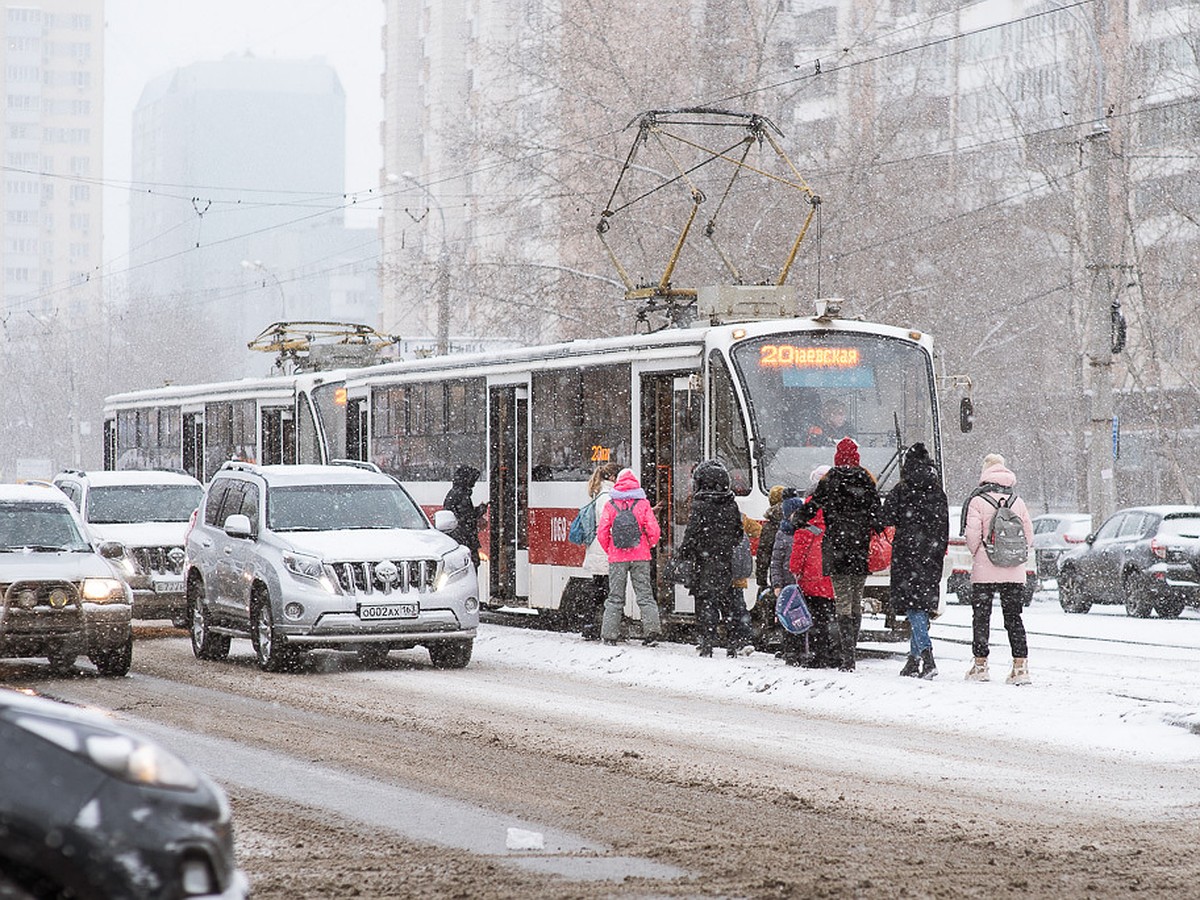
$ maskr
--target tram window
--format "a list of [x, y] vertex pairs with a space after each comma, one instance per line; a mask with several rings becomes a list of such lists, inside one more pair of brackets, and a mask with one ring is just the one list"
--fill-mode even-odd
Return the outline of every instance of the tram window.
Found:
[[402, 479], [449, 481], [455, 466], [466, 464], [484, 470], [486, 450], [485, 414], [486, 408], [486, 387], [484, 378], [470, 378], [424, 384], [414, 384], [375, 389], [372, 399], [372, 460], [386, 472]]
[[729, 470], [735, 493], [743, 496], [749, 494], [751, 486], [749, 448], [744, 421], [729, 369], [720, 353], [715, 351], [709, 356], [711, 413], [714, 455], [724, 463]]
[[613, 460], [624, 466], [630, 464], [631, 434], [631, 370], [629, 365], [612, 365], [581, 369], [575, 368], [533, 373], [531, 381], [531, 406], [533, 441], [531, 452], [531, 474], [534, 481], [585, 481], [599, 461]]
[[228, 459], [254, 460], [257, 441], [256, 404], [254, 400], [207, 403], [205, 411], [207, 428], [205, 452], [206, 472], [215, 472]]

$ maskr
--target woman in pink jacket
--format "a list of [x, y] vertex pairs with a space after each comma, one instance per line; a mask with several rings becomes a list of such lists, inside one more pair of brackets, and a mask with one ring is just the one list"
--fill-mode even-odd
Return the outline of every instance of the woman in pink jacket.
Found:
[[609, 588], [601, 628], [601, 640], [608, 645], [617, 644], [625, 600], [627, 579], [632, 582], [642, 621], [643, 644], [654, 646], [661, 636], [661, 620], [651, 581], [651, 562], [652, 549], [660, 539], [660, 526], [636, 475], [629, 469], [623, 469], [619, 474], [597, 524], [597, 538], [609, 560]]
[[1014, 492], [1015, 476], [1005, 465], [1004, 458], [998, 454], [989, 454], [985, 457], [979, 485], [972, 493], [965, 511], [965, 542], [973, 557], [972, 573], [973, 650], [974, 664], [965, 677], [969, 681], [989, 681], [988, 667], [990, 620], [994, 593], [999, 593], [1004, 625], [1007, 633], [1013, 658], [1013, 667], [1006, 681], [1010, 684], [1029, 684], [1026, 634], [1022, 618], [1026, 565], [1023, 560], [1018, 566], [1000, 567], [989, 558], [985, 544], [996, 508], [993, 503], [1003, 501], [1010, 505], [1023, 524], [1027, 546], [1032, 546], [1033, 528], [1025, 502]]

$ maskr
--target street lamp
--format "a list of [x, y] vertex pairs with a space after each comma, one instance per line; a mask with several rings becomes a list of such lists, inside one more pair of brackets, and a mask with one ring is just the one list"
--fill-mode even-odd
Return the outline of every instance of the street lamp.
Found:
[[[280, 300], [280, 308], [281, 322], [287, 322], [286, 303], [286, 297], [282, 283], [278, 277], [271, 268], [267, 266], [260, 260], [242, 260], [241, 265], [243, 269], [260, 271], [271, 278], [279, 292]], [[266, 288], [266, 281], [264, 280], [262, 287]]]
[[426, 185], [419, 181], [411, 172], [405, 171], [398, 176], [391, 174], [387, 175], [388, 181], [395, 183], [402, 179], [422, 191], [433, 204], [439, 215], [441, 230], [441, 243], [439, 255], [439, 270], [438, 281], [436, 351], [439, 356], [449, 353], [450, 284], [450, 261], [446, 227], [446, 221], [442, 204]]

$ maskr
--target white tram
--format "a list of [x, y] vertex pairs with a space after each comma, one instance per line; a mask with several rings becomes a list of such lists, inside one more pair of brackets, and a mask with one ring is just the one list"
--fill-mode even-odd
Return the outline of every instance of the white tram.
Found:
[[[595, 464], [611, 459], [638, 472], [651, 503], [662, 505], [663, 537], [657, 550], [658, 595], [667, 621], [686, 621], [694, 610], [689, 593], [660, 579], [666, 556], [683, 537], [691, 470], [698, 461], [715, 456], [728, 465], [742, 511], [761, 520], [772, 484], [807, 487], [811, 469], [832, 462], [834, 434], [814, 442], [810, 429], [829, 400], [840, 400], [848, 414], [846, 431], [860, 443], [862, 464], [877, 476], [884, 491], [897, 481], [897, 449], [923, 441], [940, 464], [942, 451], [931, 337], [915, 331], [835, 317], [822, 308], [822, 315], [680, 328], [621, 338], [587, 340], [487, 354], [453, 355], [338, 370], [126, 393], [107, 398], [105, 413], [105, 468], [179, 468], [205, 480], [229, 457], [267, 463], [322, 462], [342, 458], [370, 461], [402, 481], [427, 511], [439, 508], [457, 465], [472, 465], [482, 472], [474, 500], [490, 504], [482, 538], [481, 593], [493, 605], [557, 611], [571, 606], [585, 550], [567, 541], [568, 524], [586, 499], [586, 481]], [[627, 614], [636, 618], [636, 603], [628, 602]]]

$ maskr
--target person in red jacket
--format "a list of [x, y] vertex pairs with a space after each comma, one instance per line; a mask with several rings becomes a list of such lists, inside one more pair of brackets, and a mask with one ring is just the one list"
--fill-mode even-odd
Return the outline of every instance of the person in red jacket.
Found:
[[[811, 655], [802, 665], [809, 668], [837, 668], [841, 661], [840, 651], [833, 638], [832, 627], [835, 616], [834, 594], [831, 579], [824, 574], [822, 564], [822, 542], [825, 528], [823, 511], [818, 510], [815, 516], [805, 525], [798, 526], [795, 530], [788, 568], [796, 578], [796, 582], [803, 594], [813, 619], [813, 625], [809, 632]], [[819, 466], [810, 474], [811, 491], [829, 470], [830, 466]]]
[[[652, 549], [660, 538], [661, 530], [655, 514], [636, 475], [629, 469], [624, 469], [618, 474], [608, 502], [602, 510], [597, 525], [597, 539], [608, 557], [609, 567], [609, 589], [601, 625], [601, 638], [604, 644], [614, 645], [618, 642], [628, 580], [632, 582], [642, 621], [643, 643], [650, 647], [657, 644], [661, 636], [661, 620], [651, 581], [651, 563]], [[630, 509], [637, 523], [638, 543], [631, 547], [617, 547], [613, 538], [613, 525], [619, 510]]]

